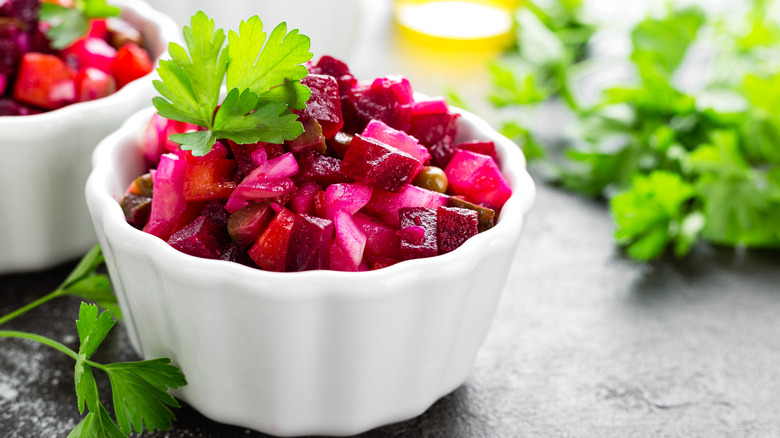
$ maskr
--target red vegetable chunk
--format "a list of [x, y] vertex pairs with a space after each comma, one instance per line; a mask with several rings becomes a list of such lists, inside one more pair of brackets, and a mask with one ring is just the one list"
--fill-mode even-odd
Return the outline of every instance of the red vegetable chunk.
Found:
[[400, 245], [400, 238], [397, 233], [397, 230], [384, 223], [374, 219], [367, 215], [362, 213], [356, 213], [352, 218], [366, 236], [366, 244], [364, 252], [364, 257], [369, 263], [373, 263], [379, 260], [388, 259], [401, 260]]
[[454, 139], [457, 129], [457, 119], [461, 116], [451, 113], [429, 113], [431, 114], [422, 113], [413, 115], [408, 133], [417, 139], [428, 148], [432, 157], [431, 163], [435, 166], [443, 168], [446, 166], [454, 153]]
[[216, 159], [212, 160], [202, 161], [188, 163], [185, 173], [184, 182], [184, 198], [189, 201], [196, 200], [204, 200], [227, 199], [237, 186], [233, 179], [236, 168], [236, 164], [234, 160], [222, 159]]
[[98, 69], [108, 74], [113, 73], [113, 65], [117, 58], [117, 50], [108, 44], [104, 39], [88, 37], [86, 38], [80, 38], [62, 52], [63, 58], [67, 63], [75, 68], [80, 69], [89, 67]]
[[438, 246], [440, 254], [448, 253], [460, 247], [464, 242], [478, 233], [478, 214], [476, 211], [462, 208], [452, 207], [439, 207], [437, 210], [437, 236]]
[[75, 101], [76, 97], [75, 72], [56, 56], [32, 52], [28, 52], [22, 57], [13, 93], [13, 97], [18, 101], [50, 110], [59, 108]]
[[174, 233], [167, 241], [172, 247], [184, 253], [198, 257], [213, 259], [220, 259], [226, 242], [224, 235], [217, 225], [207, 216], [199, 216], [195, 221]]
[[360, 131], [372, 120], [380, 120], [392, 128], [404, 131], [409, 131], [411, 116], [411, 107], [413, 100], [411, 86], [405, 78], [393, 76], [382, 78], [377, 78], [369, 85], [359, 85], [350, 90], [348, 98], [357, 120]]
[[419, 161], [410, 155], [375, 139], [367, 138], [357, 134], [353, 138], [345, 153], [341, 169], [343, 173], [368, 186], [393, 192], [397, 192], [403, 189], [410, 181], [419, 165]]
[[401, 192], [397, 193], [388, 192], [383, 190], [374, 190], [370, 201], [363, 209], [364, 212], [376, 217], [387, 224], [393, 227], [400, 226], [399, 215], [400, 210], [405, 207], [424, 207], [435, 209], [440, 206], [447, 205], [448, 196], [434, 191], [411, 185], [406, 185]]
[[457, 150], [465, 150], [489, 156], [497, 163], [495, 164], [500, 164], [499, 161], [496, 150], [495, 145], [492, 141], [480, 140], [473, 140], [471, 141], [463, 142], [456, 145], [455, 148]]
[[117, 51], [117, 55], [112, 66], [112, 70], [117, 83], [118, 88], [121, 88], [130, 82], [144, 76], [153, 70], [153, 65], [147, 52], [134, 43], [131, 42], [124, 45]]
[[416, 159], [419, 163], [414, 175], [418, 174], [423, 167], [431, 158], [430, 152], [413, 137], [402, 131], [396, 130], [377, 120], [372, 120], [366, 127], [361, 135], [364, 137], [373, 138], [410, 155]]
[[510, 197], [512, 192], [510, 187], [494, 160], [488, 156], [464, 150], [458, 150], [445, 170], [449, 183], [449, 187], [455, 194], [462, 195], [469, 201], [479, 204], [483, 204], [495, 210], [499, 210]]
[[330, 56], [325, 55], [320, 58], [316, 64], [309, 63], [307, 66], [311, 74], [332, 76], [337, 80], [340, 96], [346, 96], [351, 88], [357, 84], [357, 79], [351, 73], [348, 66], [343, 62]]
[[438, 255], [437, 238], [437, 210], [421, 207], [405, 207], [400, 210], [400, 250], [403, 260], [431, 257]]
[[186, 200], [184, 196], [184, 180], [186, 169], [186, 161], [174, 154], [165, 154], [161, 156], [157, 171], [153, 174], [154, 183], [150, 219], [144, 231], [166, 240], [175, 232], [178, 221], [187, 207]]
[[79, 71], [75, 79], [76, 83], [76, 87], [77, 101], [82, 102], [93, 100], [111, 95], [116, 91], [116, 84], [114, 79], [111, 75], [93, 67], [88, 67]]
[[262, 269], [268, 271], [285, 272], [288, 245], [296, 215], [283, 207], [276, 207], [277, 214], [257, 241], [248, 252], [249, 257]]
[[327, 75], [309, 74], [300, 82], [310, 88], [312, 94], [306, 105], [305, 110], [294, 110], [293, 112], [304, 118], [311, 118], [317, 120], [322, 128], [322, 133], [325, 138], [330, 138], [340, 131], [344, 123], [341, 106], [341, 101], [339, 93], [339, 85], [336, 78]]
[[296, 155], [299, 167], [299, 171], [294, 180], [299, 184], [308, 182], [315, 183], [325, 186], [332, 184], [353, 182], [354, 180], [342, 172], [342, 160], [321, 154], [315, 151], [307, 151], [300, 154]]
[[335, 214], [334, 223], [335, 237], [331, 245], [330, 252], [330, 269], [346, 271], [357, 271], [361, 270], [361, 265], [366, 244], [367, 238], [365, 234], [347, 212], [341, 211]]
[[331, 240], [333, 235], [333, 221], [303, 214], [295, 216], [294, 222], [288, 244], [286, 263], [286, 270], [290, 272], [323, 269], [327, 269], [329, 265], [328, 261]]

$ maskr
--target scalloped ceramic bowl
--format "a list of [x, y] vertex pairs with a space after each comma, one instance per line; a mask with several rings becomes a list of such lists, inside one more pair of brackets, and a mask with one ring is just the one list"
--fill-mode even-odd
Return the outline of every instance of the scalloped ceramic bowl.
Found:
[[[3, 207], [0, 216], [0, 273], [27, 271], [43, 269], [76, 257], [86, 252], [96, 241], [83, 194], [83, 189], [91, 168], [91, 154], [98, 142], [116, 129], [133, 113], [150, 104], [155, 92], [152, 85], [154, 72], [128, 84], [116, 93], [102, 99], [70, 105], [50, 112], [27, 116], [0, 116], [0, 201]], [[178, 37], [178, 28], [172, 20], [143, 2], [130, 0], [116, 0], [111, 3], [123, 8], [123, 17], [140, 28], [153, 59], [157, 59], [167, 48], [168, 42]]]
[[472, 238], [451, 253], [431, 258], [408, 261], [370, 272], [311, 271], [296, 273], [266, 272], [229, 262], [196, 258], [176, 251], [166, 243], [127, 224], [118, 202], [130, 182], [145, 171], [138, 140], [154, 111], [150, 107], [132, 116], [122, 127], [99, 144], [93, 157], [94, 169], [86, 185], [87, 201], [133, 346], [144, 358], [170, 357], [184, 372], [189, 383], [175, 394], [212, 420], [284, 436], [311, 434], [349, 435], [416, 416], [467, 380], [478, 350], [485, 338], [506, 279], [535, 190], [520, 149], [476, 116], [462, 111], [458, 139], [489, 139], [495, 142], [513, 193], [503, 208], [497, 226]]

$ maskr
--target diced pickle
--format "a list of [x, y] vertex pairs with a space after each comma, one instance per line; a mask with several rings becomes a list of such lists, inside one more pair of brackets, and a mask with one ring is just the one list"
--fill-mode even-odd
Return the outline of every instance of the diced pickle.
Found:
[[134, 180], [130, 187], [130, 191], [135, 194], [145, 196], [151, 198], [153, 195], [153, 181], [150, 173], [147, 173], [139, 177]]
[[128, 192], [123, 198], [120, 203], [126, 219], [128, 223], [139, 229], [145, 225], [149, 218], [151, 210], [151, 197]]

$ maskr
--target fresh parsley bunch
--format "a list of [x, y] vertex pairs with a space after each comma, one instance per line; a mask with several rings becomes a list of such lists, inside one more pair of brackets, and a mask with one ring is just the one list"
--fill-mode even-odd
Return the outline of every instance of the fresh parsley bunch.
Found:
[[[299, 82], [307, 75], [307, 68], [302, 64], [311, 59], [310, 38], [294, 30], [288, 33], [285, 23], [281, 23], [267, 35], [260, 19], [256, 16], [240, 23], [239, 32], [229, 31], [227, 46], [223, 48], [225, 37], [223, 29], [215, 29], [214, 21], [201, 11], [192, 17], [190, 27], [185, 26], [183, 31], [187, 50], [175, 42], [169, 45], [170, 60], [161, 61], [158, 70], [161, 79], [153, 82], [160, 95], [152, 100], [161, 116], [174, 120], [191, 123], [200, 126], [202, 130], [170, 136], [185, 150], [191, 150], [194, 155], [205, 155], [218, 139], [228, 139], [242, 144], [262, 142], [277, 143], [294, 139], [303, 132], [303, 126], [289, 109], [303, 109], [311, 94], [310, 90]], [[227, 85], [227, 95], [220, 105], [220, 93], [223, 82]]]
[[[518, 12], [519, 21], [518, 48], [493, 68], [493, 91], [489, 99], [498, 107], [532, 109], [553, 99], [563, 102], [576, 118], [564, 147], [543, 162], [554, 169], [554, 179], [567, 188], [584, 194], [609, 198], [616, 239], [633, 259], [648, 260], [662, 256], [670, 247], [676, 256], [685, 256], [699, 239], [721, 245], [760, 248], [780, 248], [780, 75], [776, 59], [780, 59], [780, 28], [765, 12], [767, 1], [755, 0], [747, 13], [724, 17], [712, 16], [697, 8], [671, 9], [662, 17], [647, 17], [630, 30], [631, 54], [625, 61], [635, 73], [634, 83], [607, 87], [594, 105], [583, 105], [573, 92], [571, 73], [588, 64], [587, 45], [567, 37], [568, 29], [590, 29], [578, 4], [560, 0], [545, 14], [536, 6]], [[693, 47], [715, 47], [712, 65], [713, 74], [698, 78], [697, 87], [681, 87], [678, 79], [685, 71], [684, 60]], [[505, 124], [503, 132], [522, 143], [529, 159], [543, 158], [548, 151], [534, 136], [529, 124], [513, 120]], [[551, 13], [558, 18], [553, 20], [543, 18]], [[583, 30], [579, 35], [590, 38]]]
[[[80, 344], [77, 352], [54, 340], [32, 333], [0, 330], [0, 338], [18, 338], [36, 341], [55, 349], [73, 358], [76, 362], [74, 375], [78, 409], [81, 414], [87, 413], [82, 420], [69, 434], [67, 438], [125, 438], [134, 431], [140, 433], [145, 429], [151, 431], [169, 429], [175, 416], [170, 408], [179, 406], [178, 401], [166, 391], [186, 385], [186, 380], [179, 368], [171, 364], [170, 359], [164, 358], [144, 361], [103, 364], [92, 361], [91, 358], [115, 323], [112, 310], [100, 311], [97, 305], [82, 303], [79, 310], [79, 317], [76, 323]], [[108, 309], [113, 309], [119, 315], [116, 299], [112, 293], [107, 277], [96, 270], [105, 262], [100, 249], [97, 245], [83, 258], [73, 271], [55, 291], [23, 307], [0, 318], [1, 325], [52, 299], [67, 295], [77, 296], [97, 303]], [[108, 375], [111, 384], [116, 424], [100, 401], [93, 369], [101, 370]]]

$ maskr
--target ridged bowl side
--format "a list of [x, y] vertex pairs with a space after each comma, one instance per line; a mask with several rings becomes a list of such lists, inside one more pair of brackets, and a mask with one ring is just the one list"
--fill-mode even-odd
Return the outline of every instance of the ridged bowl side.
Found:
[[[93, 101], [75, 104], [50, 112], [28, 116], [0, 116], [0, 200], [3, 206], [0, 216], [0, 273], [40, 270], [76, 257], [86, 252], [96, 241], [83, 194], [84, 185], [91, 170], [91, 154], [97, 143], [120, 126], [131, 114], [149, 105], [155, 93], [152, 84], [154, 72], [127, 85], [113, 95]], [[167, 48], [168, 41], [177, 38], [178, 29], [171, 19], [140, 1], [118, 0], [112, 3], [123, 8], [123, 18], [140, 27], [153, 59], [157, 59]]]
[[284, 436], [309, 434], [348, 435], [416, 416], [465, 381], [486, 335], [518, 243], [525, 216], [533, 201], [534, 189], [519, 148], [475, 116], [463, 112], [460, 137], [494, 139], [514, 193], [503, 209], [496, 227], [471, 239], [455, 252], [432, 258], [405, 262], [377, 271], [354, 273], [315, 271], [299, 273], [268, 273], [232, 263], [194, 258], [175, 251], [161, 240], [128, 226], [116, 201], [130, 181], [143, 171], [138, 149], [138, 136], [154, 110], [148, 109], [137, 114], [99, 145], [94, 156], [95, 168], [87, 184], [87, 200], [134, 346], [145, 358], [170, 357], [183, 369], [189, 382], [176, 395], [213, 420]]

